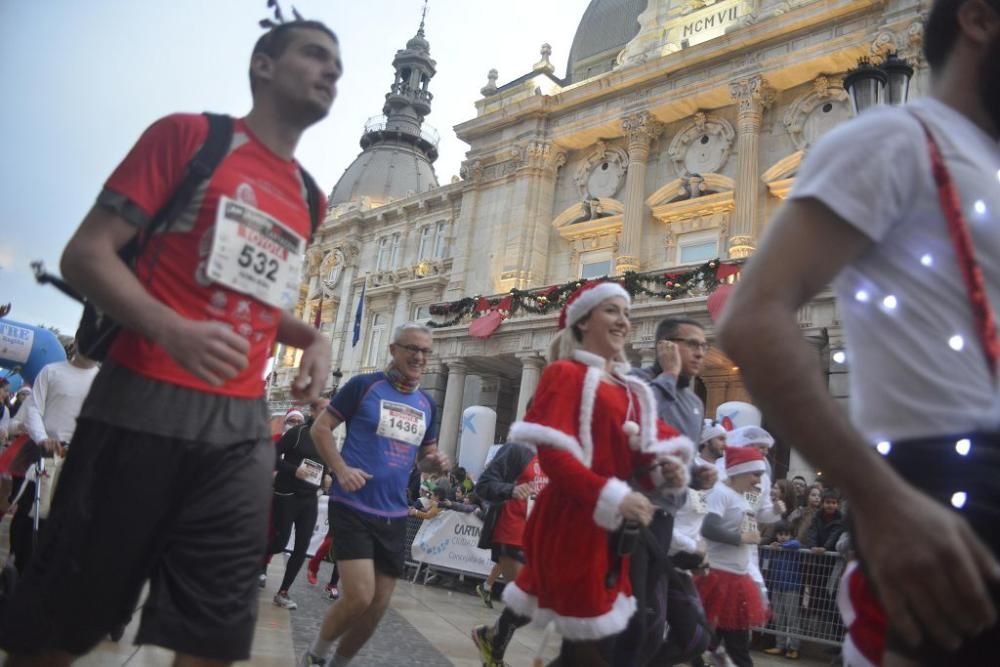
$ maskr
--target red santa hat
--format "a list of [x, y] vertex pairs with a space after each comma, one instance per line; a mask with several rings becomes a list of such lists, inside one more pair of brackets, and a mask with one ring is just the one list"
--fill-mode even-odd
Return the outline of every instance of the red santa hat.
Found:
[[759, 451], [753, 448], [736, 448], [727, 446], [725, 452], [726, 472], [727, 476], [731, 478], [737, 475], [756, 472], [765, 472], [766, 468], [763, 454]]
[[561, 312], [559, 320], [559, 330], [571, 327], [582, 319], [599, 304], [608, 298], [619, 297], [624, 299], [631, 306], [631, 298], [627, 291], [618, 283], [610, 281], [594, 281], [581, 286], [569, 297]]
[[765, 430], [757, 426], [743, 426], [726, 433], [726, 438], [727, 452], [729, 448], [738, 448], [753, 447], [765, 445], [769, 448], [773, 447], [775, 442], [773, 437]]
[[305, 417], [303, 412], [296, 408], [290, 408], [286, 413], [284, 419], [286, 422], [292, 418], [297, 417], [304, 421]]

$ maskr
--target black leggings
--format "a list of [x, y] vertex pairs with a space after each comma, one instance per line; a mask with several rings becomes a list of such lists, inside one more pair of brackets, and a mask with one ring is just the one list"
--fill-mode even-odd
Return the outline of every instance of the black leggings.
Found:
[[315, 495], [282, 495], [274, 494], [272, 510], [274, 529], [274, 537], [269, 549], [269, 554], [276, 554], [283, 551], [290, 537], [293, 525], [295, 529], [295, 541], [293, 551], [289, 559], [279, 590], [287, 592], [294, 581], [305, 559], [318, 516], [318, 505]]

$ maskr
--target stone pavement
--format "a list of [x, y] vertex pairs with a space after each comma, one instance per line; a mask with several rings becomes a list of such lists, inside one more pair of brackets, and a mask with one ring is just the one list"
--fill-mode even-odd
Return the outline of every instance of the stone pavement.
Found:
[[[352, 667], [385, 667], [399, 665], [418, 667], [479, 667], [478, 654], [469, 637], [470, 629], [478, 624], [493, 623], [503, 606], [495, 602], [495, 609], [486, 608], [472, 590], [472, 582], [462, 582], [443, 574], [433, 586], [400, 579], [385, 619], [369, 643], [352, 663]], [[309, 586], [302, 572], [292, 589], [291, 596], [300, 606], [297, 610], [289, 611], [276, 607], [271, 601], [282, 576], [283, 562], [277, 557], [270, 568], [267, 585], [259, 597], [259, 618], [250, 660], [239, 664], [260, 667], [294, 667], [296, 660], [310, 644], [329, 605], [323, 586], [329, 577], [329, 564], [323, 563], [318, 586]], [[172, 663], [172, 653], [155, 647], [131, 645], [140, 621], [137, 612], [120, 643], [104, 641], [91, 654], [74, 663], [81, 667], [169, 667]], [[545, 634], [537, 628], [526, 627], [516, 633], [507, 654], [507, 662], [514, 667], [530, 667]], [[817, 667], [829, 664], [819, 653], [811, 651], [798, 663], [753, 652], [754, 663], [760, 667], [799, 665]], [[9, 517], [0, 524], [0, 559], [6, 558]], [[558, 652], [558, 637], [551, 637], [543, 654], [547, 662]]]

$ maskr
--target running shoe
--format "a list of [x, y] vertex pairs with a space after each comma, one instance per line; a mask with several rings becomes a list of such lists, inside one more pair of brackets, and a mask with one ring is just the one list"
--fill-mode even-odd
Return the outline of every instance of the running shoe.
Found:
[[307, 580], [310, 585], [316, 585], [318, 581], [318, 572], [311, 569], [307, 567]]
[[481, 584], [477, 584], [475, 588], [476, 592], [487, 607], [493, 609], [492, 598], [492, 594], [491, 590], [486, 588]]
[[267, 581], [267, 576], [266, 572], [262, 572], [259, 576], [258, 580], [258, 584], [260, 588], [265, 588]]
[[335, 600], [339, 599], [340, 595], [338, 588], [335, 586], [327, 586], [328, 599]]
[[327, 660], [316, 656], [312, 654], [307, 650], [298, 663], [296, 667], [322, 667], [327, 664]]
[[277, 606], [290, 610], [297, 609], [297, 603], [290, 599], [286, 593], [280, 591], [273, 597], [273, 603]]
[[471, 638], [479, 651], [481, 660], [483, 667], [507, 667], [507, 664], [501, 659], [495, 659], [493, 655], [493, 650], [489, 627], [485, 625], [481, 625], [474, 627], [471, 633]]

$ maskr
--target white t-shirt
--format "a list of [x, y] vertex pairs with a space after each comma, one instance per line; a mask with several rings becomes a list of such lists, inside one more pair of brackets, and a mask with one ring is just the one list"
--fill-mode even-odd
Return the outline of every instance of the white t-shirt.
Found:
[[31, 396], [21, 409], [26, 411], [25, 426], [32, 441], [39, 442], [49, 437], [68, 443], [72, 438], [83, 402], [98, 371], [98, 367], [86, 369], [79, 368], [67, 361], [46, 365], [38, 374], [33, 385]]
[[939, 145], [957, 189], [993, 311], [1000, 312], [1000, 145], [965, 116], [934, 98], [921, 98], [903, 108], [876, 108], [828, 133], [809, 153], [796, 178], [791, 199], [816, 198], [876, 243], [840, 273], [834, 284], [847, 336], [851, 410], [854, 423], [871, 442], [960, 433], [973, 430], [1000, 431], [1000, 390], [990, 376], [933, 178], [924, 132], [910, 110], [926, 121]]
[[[753, 510], [744, 495], [735, 491], [727, 484], [719, 482], [706, 497], [709, 513], [718, 515], [722, 519], [721, 527], [726, 530], [740, 533], [757, 529]], [[707, 554], [710, 567], [737, 574], [748, 574], [752, 550], [747, 544], [735, 545], [706, 540]]]

